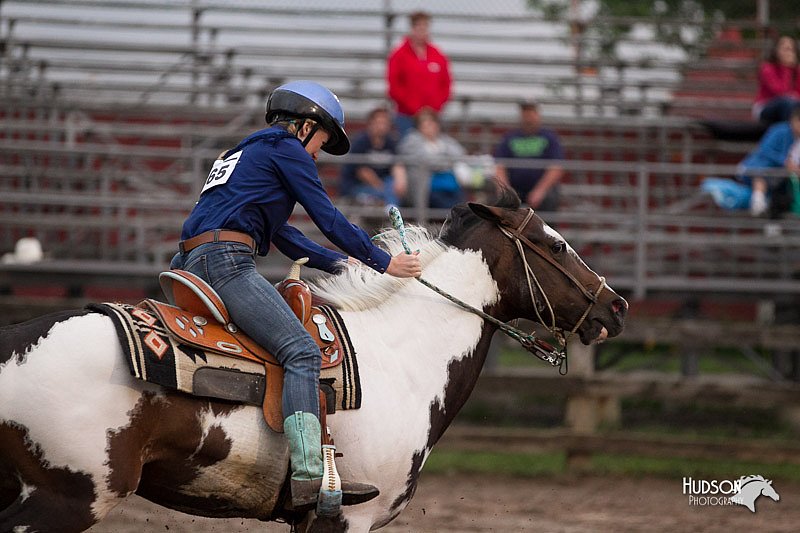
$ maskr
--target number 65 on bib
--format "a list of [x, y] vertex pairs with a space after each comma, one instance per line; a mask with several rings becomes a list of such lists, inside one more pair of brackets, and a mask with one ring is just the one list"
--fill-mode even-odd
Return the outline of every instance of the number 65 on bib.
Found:
[[214, 163], [209, 173], [202, 190], [201, 194], [216, 186], [225, 184], [232, 174], [234, 169], [237, 164], [242, 153], [241, 150], [223, 159], [217, 159]]

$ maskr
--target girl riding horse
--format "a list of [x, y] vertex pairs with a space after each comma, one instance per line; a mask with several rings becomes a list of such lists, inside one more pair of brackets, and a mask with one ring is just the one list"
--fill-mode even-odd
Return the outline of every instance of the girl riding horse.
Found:
[[[352, 224], [334, 207], [319, 178], [315, 164], [320, 149], [336, 156], [349, 152], [350, 143], [344, 128], [344, 113], [337, 97], [325, 87], [310, 81], [294, 81], [278, 87], [268, 98], [265, 118], [269, 127], [251, 134], [217, 160], [209, 174], [197, 203], [183, 226], [179, 252], [172, 261], [171, 268], [186, 270], [207, 281], [225, 302], [233, 322], [280, 361], [285, 372], [283, 394], [284, 431], [290, 448], [292, 505], [297, 511], [307, 510], [316, 504], [323, 474], [319, 412], [319, 378], [321, 359], [319, 348], [276, 290], [256, 269], [255, 255], [268, 255], [271, 243], [292, 259], [310, 257], [309, 266], [333, 273], [339, 271], [343, 262], [358, 260], [379, 272], [402, 278], [420, 276], [421, 268], [417, 254], [399, 254], [393, 257], [373, 244], [365, 231]], [[328, 239], [350, 255], [346, 256], [316, 244], [287, 222], [296, 204], [300, 203], [314, 222]], [[361, 503], [375, 497], [379, 492], [371, 485], [342, 481], [343, 504]]]

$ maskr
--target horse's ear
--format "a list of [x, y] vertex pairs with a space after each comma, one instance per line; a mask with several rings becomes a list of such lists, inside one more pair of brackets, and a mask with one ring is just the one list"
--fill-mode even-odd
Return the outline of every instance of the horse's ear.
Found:
[[481, 218], [500, 225], [505, 219], [505, 210], [502, 208], [477, 203], [469, 202], [468, 205], [472, 212]]

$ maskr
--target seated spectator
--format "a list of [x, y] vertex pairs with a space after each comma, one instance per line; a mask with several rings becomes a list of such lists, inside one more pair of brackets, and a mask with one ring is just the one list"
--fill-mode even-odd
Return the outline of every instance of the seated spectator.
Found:
[[798, 66], [798, 45], [795, 38], [788, 36], [781, 36], [775, 44], [768, 58], [760, 67], [758, 75], [758, 91], [753, 108], [754, 118], [769, 124], [788, 120], [792, 109], [800, 103], [800, 66]]
[[[412, 157], [420, 163], [408, 170], [417, 174], [412, 181], [413, 187], [429, 182], [428, 206], [432, 208], [449, 208], [463, 200], [463, 193], [454, 171], [454, 161], [465, 156], [465, 149], [453, 138], [441, 131], [441, 124], [438, 114], [429, 108], [420, 111], [415, 117], [415, 128], [410, 130], [400, 143], [399, 152], [403, 155]], [[418, 175], [424, 171], [427, 175]]]
[[[564, 158], [563, 152], [557, 133], [541, 127], [541, 119], [537, 102], [530, 99], [519, 102], [520, 122], [519, 127], [507, 133], [496, 148], [494, 154], [495, 158], [506, 158], [560, 160]], [[496, 180], [499, 187], [511, 188], [516, 191], [520, 198], [532, 208], [547, 211], [554, 211], [558, 209], [559, 199], [559, 183], [563, 175], [563, 168], [558, 165], [536, 168], [523, 168], [513, 167], [509, 168], [499, 163], [496, 168]]]
[[[762, 138], [757, 148], [746, 157], [739, 165], [741, 174], [738, 179], [751, 186], [750, 212], [755, 216], [763, 214], [770, 208], [770, 196], [784, 185], [785, 178], [767, 178], [759, 176], [752, 176], [749, 171], [754, 169], [775, 168], [784, 168], [790, 150], [793, 145], [800, 137], [800, 106], [792, 110], [789, 121], [775, 124], [769, 128]], [[780, 214], [776, 211], [777, 203], [772, 211], [773, 215]]]
[[779, 207], [782, 211], [789, 212], [795, 215], [800, 215], [800, 138], [794, 142], [791, 148], [785, 164], [786, 168], [790, 173], [789, 177], [785, 182], [786, 185], [781, 196], [782, 203]]
[[793, 144], [790, 149], [785, 164], [787, 171], [793, 174], [800, 174], [800, 140], [796, 140]]
[[368, 161], [348, 164], [343, 167], [340, 191], [341, 196], [352, 199], [355, 203], [363, 205], [400, 205], [407, 193], [407, 177], [404, 165], [393, 161], [397, 153], [397, 140], [392, 131], [392, 123], [389, 111], [384, 108], [376, 108], [369, 113], [365, 130], [355, 137], [351, 145], [350, 153], [354, 155], [367, 155]]

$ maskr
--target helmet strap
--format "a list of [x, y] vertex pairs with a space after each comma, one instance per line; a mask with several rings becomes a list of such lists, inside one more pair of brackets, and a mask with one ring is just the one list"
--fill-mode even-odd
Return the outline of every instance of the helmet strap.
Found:
[[[308, 134], [303, 141], [301, 141], [302, 146], [305, 148], [320, 128], [320, 126], [318, 123], [314, 122], [314, 124]], [[305, 121], [304, 119], [303, 125], [305, 125]]]

